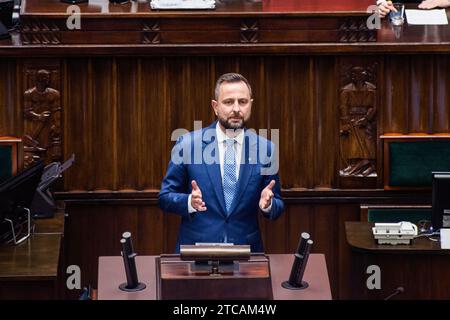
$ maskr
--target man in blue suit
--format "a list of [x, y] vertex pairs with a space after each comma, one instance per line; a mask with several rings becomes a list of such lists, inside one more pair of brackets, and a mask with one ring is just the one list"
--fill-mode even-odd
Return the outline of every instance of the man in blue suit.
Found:
[[258, 220], [259, 213], [272, 220], [278, 218], [284, 210], [284, 204], [280, 195], [280, 183], [278, 175], [278, 161], [274, 144], [244, 127], [250, 118], [253, 99], [249, 83], [241, 74], [229, 73], [221, 76], [217, 81], [215, 91], [215, 100], [212, 100], [212, 107], [217, 117], [217, 121], [205, 128], [186, 134], [179, 138], [172, 151], [170, 162], [159, 193], [159, 206], [163, 211], [177, 214], [182, 217], [177, 243], [176, 252], [179, 252], [180, 244], [193, 244], [202, 242], [248, 244], [253, 252], [263, 252]]

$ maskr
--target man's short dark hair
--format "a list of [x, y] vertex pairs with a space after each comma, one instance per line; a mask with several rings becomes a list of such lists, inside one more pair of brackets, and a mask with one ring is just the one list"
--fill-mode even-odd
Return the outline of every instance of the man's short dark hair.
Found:
[[216, 83], [215, 90], [215, 100], [218, 100], [220, 92], [220, 86], [224, 83], [229, 83], [244, 82], [247, 86], [249, 90], [250, 97], [252, 97], [252, 90], [250, 85], [248, 81], [245, 77], [240, 74], [236, 73], [228, 73], [221, 75], [218, 79]]

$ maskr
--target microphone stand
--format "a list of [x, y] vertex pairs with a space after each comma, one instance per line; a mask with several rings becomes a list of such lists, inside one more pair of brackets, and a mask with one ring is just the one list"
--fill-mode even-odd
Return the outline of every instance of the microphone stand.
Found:
[[306, 267], [310, 252], [313, 242], [310, 238], [310, 235], [305, 232], [301, 234], [300, 241], [297, 248], [297, 251], [294, 256], [295, 256], [294, 262], [291, 271], [290, 275], [289, 280], [282, 283], [282, 287], [286, 289], [295, 290], [305, 289], [310, 285], [305, 281], [303, 281], [303, 277]]
[[139, 283], [136, 269], [135, 258], [137, 254], [134, 251], [131, 240], [131, 232], [126, 232], [122, 234], [122, 239], [120, 240], [122, 247], [122, 254], [126, 275], [127, 281], [126, 283], [122, 283], [119, 287], [120, 290], [130, 292], [140, 291], [146, 288], [145, 283]]

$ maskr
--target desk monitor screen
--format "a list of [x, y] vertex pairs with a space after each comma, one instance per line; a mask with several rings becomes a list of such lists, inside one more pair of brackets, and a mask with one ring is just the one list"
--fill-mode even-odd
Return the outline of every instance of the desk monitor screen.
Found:
[[41, 178], [45, 164], [44, 162], [40, 162], [22, 171], [0, 184], [0, 221], [3, 221], [4, 218], [14, 214], [15, 210], [20, 207], [25, 208], [29, 208], [30, 206]]
[[432, 172], [432, 222], [433, 230], [436, 231], [442, 228], [450, 228], [450, 172]]

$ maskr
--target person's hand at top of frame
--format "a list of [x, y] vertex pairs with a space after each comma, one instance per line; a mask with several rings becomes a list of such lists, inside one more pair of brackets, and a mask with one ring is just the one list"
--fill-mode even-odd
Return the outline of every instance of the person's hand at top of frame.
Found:
[[397, 11], [394, 7], [392, 3], [392, 1], [377, 1], [378, 8], [378, 12], [380, 16], [380, 17], [384, 18], [390, 11], [394, 11], [395, 13]]
[[425, 0], [420, 3], [418, 7], [421, 9], [432, 9], [438, 7], [444, 8], [450, 6], [450, 1], [448, 0]]

